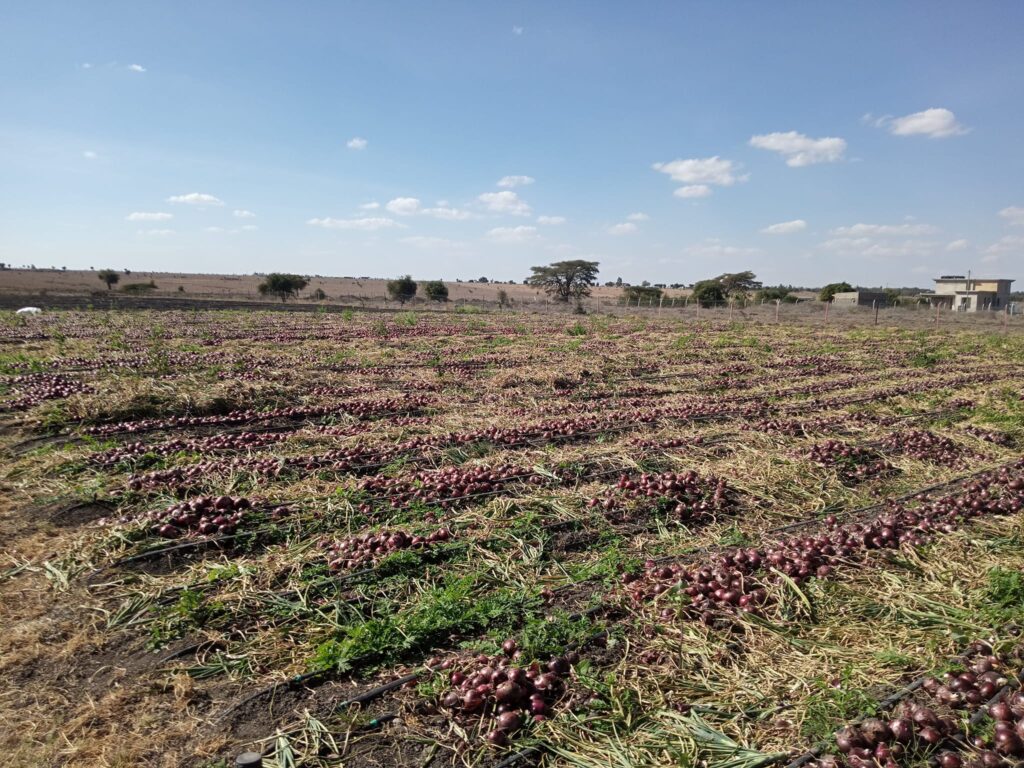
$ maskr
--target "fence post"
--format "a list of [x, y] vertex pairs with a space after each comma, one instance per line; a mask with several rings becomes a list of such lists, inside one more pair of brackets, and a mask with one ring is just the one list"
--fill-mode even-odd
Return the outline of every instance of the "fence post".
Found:
[[663, 302], [664, 297], [662, 295], [659, 299], [659, 310], [658, 314], [660, 315], [662, 310]]
[[873, 300], [874, 318], [874, 325], [878, 325], [878, 315], [879, 309], [877, 300]]
[[827, 325], [829, 314], [829, 309], [831, 302], [826, 300], [824, 311], [824, 320]]
[[733, 320], [734, 303], [731, 299], [729, 302], [729, 316], [730, 324]]
[[776, 299], [775, 321], [779, 323], [780, 315], [780, 310], [781, 300]]

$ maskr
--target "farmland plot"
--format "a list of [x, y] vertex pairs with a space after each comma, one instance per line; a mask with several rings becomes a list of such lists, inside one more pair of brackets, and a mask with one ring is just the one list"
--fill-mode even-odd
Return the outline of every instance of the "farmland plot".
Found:
[[0, 583], [3, 747], [14, 765], [229, 766], [240, 751], [260, 752], [265, 766], [632, 765], [811, 766], [1000, 766], [1024, 757], [1021, 626], [1024, 621], [1024, 338], [1015, 334], [738, 326], [583, 317], [193, 313], [57, 313], [2, 327], [3, 555]]

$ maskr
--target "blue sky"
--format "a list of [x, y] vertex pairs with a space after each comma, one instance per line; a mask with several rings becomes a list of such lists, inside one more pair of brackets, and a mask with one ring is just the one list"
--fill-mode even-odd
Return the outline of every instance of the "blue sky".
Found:
[[524, 278], [530, 266], [573, 257], [601, 261], [601, 279], [686, 283], [726, 271], [753, 269], [765, 282], [811, 285], [842, 279], [866, 285], [927, 285], [933, 275], [967, 271], [1024, 279], [1024, 3], [871, 2], [485, 3], [53, 2], [6, 2], [0, 29], [0, 261], [19, 264], [242, 273], [273, 270], [335, 275]]

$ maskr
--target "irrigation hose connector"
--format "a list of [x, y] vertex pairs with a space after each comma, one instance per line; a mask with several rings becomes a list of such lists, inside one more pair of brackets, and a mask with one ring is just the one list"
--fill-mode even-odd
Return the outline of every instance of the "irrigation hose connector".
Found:
[[235, 759], [234, 764], [235, 768], [262, 768], [263, 763], [261, 753], [249, 751], [239, 754]]

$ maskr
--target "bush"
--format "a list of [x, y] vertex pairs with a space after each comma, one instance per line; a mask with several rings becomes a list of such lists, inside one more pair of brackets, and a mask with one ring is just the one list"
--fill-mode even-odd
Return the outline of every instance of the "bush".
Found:
[[790, 293], [788, 289], [778, 287], [776, 288], [765, 288], [757, 292], [755, 299], [757, 301], [767, 301], [769, 302], [780, 301], [784, 303], [797, 303], [797, 298]]
[[720, 282], [716, 280], [707, 280], [696, 283], [690, 298], [698, 302], [701, 307], [712, 307], [718, 304], [724, 303], [726, 296], [725, 292]]
[[819, 293], [819, 301], [826, 302], [830, 302], [836, 293], [847, 292], [855, 290], [849, 283], [845, 282], [827, 284], [823, 287]]
[[448, 302], [449, 291], [444, 282], [437, 280], [435, 281], [429, 281], [422, 284], [423, 292], [427, 299], [437, 302]]
[[272, 295], [280, 297], [282, 302], [286, 301], [288, 297], [295, 295], [298, 291], [306, 287], [308, 281], [300, 275], [277, 273], [272, 273], [266, 276], [265, 281], [258, 286], [258, 290], [261, 295]]
[[659, 288], [655, 287], [637, 286], [630, 286], [623, 289], [620, 300], [623, 304], [636, 306], [639, 300], [641, 306], [658, 303], [663, 298], [663, 291]]
[[156, 289], [156, 286], [154, 282], [150, 281], [149, 283], [129, 283], [124, 285], [121, 289], [122, 292], [133, 294], [146, 294]]
[[387, 282], [387, 291], [390, 297], [403, 305], [414, 297], [417, 291], [417, 283], [413, 280], [409, 274]]

